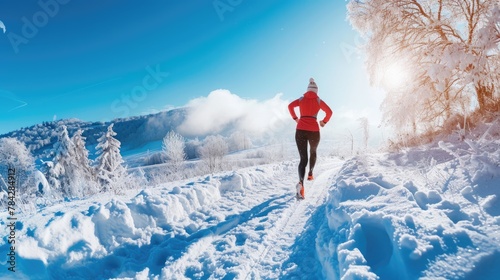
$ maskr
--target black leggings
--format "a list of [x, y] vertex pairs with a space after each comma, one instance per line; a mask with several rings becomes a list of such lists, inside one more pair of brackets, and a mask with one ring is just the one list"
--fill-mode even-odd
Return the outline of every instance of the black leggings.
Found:
[[317, 148], [320, 141], [320, 131], [314, 131], [296, 130], [295, 138], [300, 157], [300, 162], [298, 167], [298, 171], [299, 177], [300, 182], [303, 182], [305, 175], [305, 171], [308, 161], [308, 143], [310, 147], [310, 154], [309, 171], [313, 171], [316, 161], [317, 156], [316, 153]]

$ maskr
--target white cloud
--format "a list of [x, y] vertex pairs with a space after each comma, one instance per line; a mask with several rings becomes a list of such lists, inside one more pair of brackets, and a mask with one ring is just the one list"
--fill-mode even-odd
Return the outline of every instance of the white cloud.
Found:
[[282, 95], [278, 94], [270, 99], [263, 101], [244, 99], [233, 93], [227, 90], [217, 90], [212, 92], [206, 97], [196, 98], [188, 103], [188, 113], [185, 121], [179, 127], [179, 131], [183, 134], [193, 136], [200, 136], [220, 133], [229, 128], [233, 128], [239, 131], [243, 131], [251, 134], [258, 135], [278, 130], [284, 126], [291, 119], [287, 110], [288, 102], [281, 99]]

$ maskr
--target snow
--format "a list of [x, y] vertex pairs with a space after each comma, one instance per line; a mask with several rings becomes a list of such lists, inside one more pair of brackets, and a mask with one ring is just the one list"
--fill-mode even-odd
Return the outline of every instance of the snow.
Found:
[[[498, 272], [500, 246], [497, 240], [500, 236], [497, 197], [499, 193], [499, 161], [495, 160], [499, 153], [497, 140], [494, 147], [481, 141], [474, 143], [480, 146], [480, 156], [476, 154], [472, 145], [467, 149], [457, 144], [439, 142], [436, 147], [425, 147], [429, 150], [412, 149], [398, 154], [375, 154], [357, 157], [346, 163], [333, 184], [327, 204], [327, 221], [323, 224], [316, 244], [320, 249], [320, 259], [326, 271], [332, 271], [347, 279], [354, 275], [359, 279], [372, 279], [373, 275], [366, 273], [366, 266], [382, 279], [495, 279]], [[440, 150], [446, 151], [449, 155], [442, 154]]]
[[[321, 153], [315, 171], [315, 181], [306, 181], [305, 200], [297, 201], [294, 192], [297, 174], [297, 160], [279, 162], [227, 171], [136, 190], [127, 190], [122, 195], [98, 194], [87, 199], [66, 201], [40, 209], [35, 213], [18, 214], [16, 238], [16, 273], [7, 271], [6, 256], [0, 259], [5, 269], [0, 270], [1, 279], [496, 279], [500, 270], [500, 166], [500, 141], [492, 129], [477, 137], [463, 142], [445, 141], [391, 153], [368, 153], [344, 160]], [[0, 242], [2, 252], [8, 251], [7, 213], [1, 213], [0, 235], [5, 237]]]

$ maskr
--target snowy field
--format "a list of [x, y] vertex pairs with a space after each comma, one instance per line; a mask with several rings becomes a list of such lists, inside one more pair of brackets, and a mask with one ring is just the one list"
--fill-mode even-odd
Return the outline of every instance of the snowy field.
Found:
[[[173, 182], [140, 190], [131, 190], [122, 196], [97, 195], [88, 199], [68, 201], [41, 209], [37, 213], [18, 215], [16, 238], [18, 253], [15, 273], [8, 271], [5, 256], [0, 274], [1, 279], [496, 279], [500, 273], [500, 151], [499, 126], [490, 126], [473, 140], [440, 142], [417, 148], [407, 148], [395, 153], [371, 153], [344, 160], [327, 155], [319, 158], [313, 182], [306, 181], [306, 200], [296, 201], [295, 194], [297, 160], [285, 161], [245, 168]], [[2, 213], [1, 236], [8, 236], [6, 213]], [[3, 238], [0, 247], [3, 253], [8, 250], [7, 238]]]

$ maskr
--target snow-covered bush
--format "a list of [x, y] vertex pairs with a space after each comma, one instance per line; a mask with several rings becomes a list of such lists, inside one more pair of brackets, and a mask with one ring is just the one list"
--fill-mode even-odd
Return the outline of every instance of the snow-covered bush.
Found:
[[148, 151], [147, 157], [146, 155], [142, 163], [146, 166], [153, 165], [162, 164], [166, 161], [164, 152], [155, 152], [151, 153]]
[[150, 186], [156, 186], [170, 181], [169, 178], [168, 170], [163, 166], [154, 166], [154, 168], [152, 168], [148, 169], [144, 176]]

